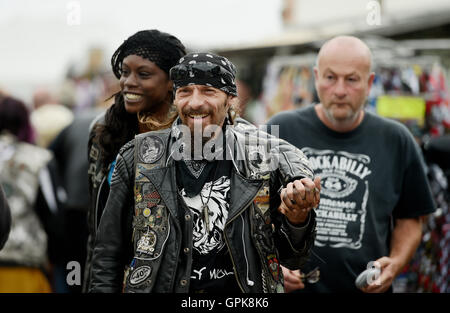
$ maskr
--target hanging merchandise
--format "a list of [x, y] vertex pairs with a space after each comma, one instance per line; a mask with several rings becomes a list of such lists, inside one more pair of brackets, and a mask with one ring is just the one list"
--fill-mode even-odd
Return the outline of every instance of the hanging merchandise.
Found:
[[443, 71], [438, 59], [430, 56], [397, 59], [394, 57], [375, 61], [375, 70], [376, 76], [368, 100], [370, 110], [382, 116], [395, 119], [405, 124], [418, 139], [425, 135], [440, 136], [450, 129], [450, 113], [449, 96]]
[[446, 85], [446, 80], [442, 68], [438, 64], [434, 64], [430, 74], [428, 76], [428, 82], [424, 86], [428, 95], [427, 100], [427, 111], [428, 123], [430, 127], [430, 134], [433, 136], [440, 136], [450, 129], [450, 103], [448, 97], [448, 91]]
[[[433, 136], [441, 136], [450, 129], [450, 108], [449, 95], [446, 86], [446, 79], [438, 58], [431, 56], [409, 57], [393, 57], [378, 59], [374, 57], [374, 65], [375, 78], [367, 100], [367, 109], [382, 116], [395, 119], [405, 124], [418, 139], [427, 134]], [[268, 64], [263, 83], [262, 101], [265, 108], [265, 116], [266, 120], [278, 112], [295, 109], [318, 101], [315, 91], [313, 66], [316, 58], [316, 54], [306, 54], [291, 56], [275, 56]]]
[[431, 190], [433, 194], [437, 209], [435, 213], [429, 216], [423, 227], [423, 235], [422, 240], [412, 260], [396, 282], [401, 282], [401, 290], [412, 292], [435, 292], [450, 293], [450, 276], [448, 263], [450, 250], [450, 178], [450, 134], [438, 137], [430, 137], [423, 147], [424, 155], [426, 161], [428, 165], [428, 174]]
[[[427, 56], [420, 57], [400, 58], [385, 58], [381, 60], [376, 60], [374, 68], [376, 75], [368, 100], [368, 109], [382, 116], [398, 120], [406, 125], [419, 142], [429, 140], [426, 138], [441, 136], [449, 129], [449, 114], [450, 110], [445, 77], [438, 58]], [[450, 223], [448, 178], [440, 167], [432, 162], [427, 162], [428, 172], [428, 178], [436, 205], [438, 209], [435, 213], [430, 215], [423, 226], [423, 234], [421, 242], [412, 259], [393, 283], [394, 292], [424, 292], [443, 293], [450, 292], [448, 265], [448, 256], [450, 248]]]
[[297, 56], [281, 56], [275, 57], [269, 62], [263, 84], [263, 95], [262, 99], [266, 110], [266, 119], [279, 112], [298, 108], [302, 106], [314, 103], [314, 81], [313, 66], [315, 59], [315, 55], [308, 54]]
[[437, 208], [436, 212], [430, 215], [423, 227], [423, 234], [421, 242], [413, 258], [396, 279], [393, 284], [394, 288], [394, 292], [446, 293], [450, 293], [450, 276], [448, 271], [448, 267], [450, 244], [450, 218], [449, 205], [450, 199], [448, 185], [448, 181], [442, 169], [437, 164], [429, 164], [429, 170], [428, 177]]

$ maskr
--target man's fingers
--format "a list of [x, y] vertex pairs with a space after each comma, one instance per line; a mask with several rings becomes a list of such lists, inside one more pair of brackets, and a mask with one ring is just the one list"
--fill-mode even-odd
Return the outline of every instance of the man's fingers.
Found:
[[309, 204], [313, 205], [315, 201], [315, 197], [314, 186], [313, 188], [307, 187], [305, 186], [306, 199], [305, 199]]
[[284, 190], [282, 191], [280, 196], [282, 200], [279, 207], [278, 206], [278, 211], [283, 214], [285, 214], [285, 210], [286, 206], [284, 202], [285, 200], [284, 201], [285, 196], [285, 192]]
[[388, 265], [392, 262], [392, 259], [388, 257], [385, 256], [378, 259], [373, 263], [375, 267], [382, 269]]
[[[281, 214], [286, 215], [288, 214], [288, 210], [289, 210], [284, 202], [282, 201], [278, 209], [278, 210]], [[287, 201], [287, 198], [286, 199]]]
[[320, 201], [320, 192], [321, 188], [320, 181], [320, 177], [315, 177], [314, 181], [309, 178], [303, 178], [290, 183], [283, 190], [281, 197], [286, 206], [286, 211], [309, 208], [313, 207], [317, 207]]
[[303, 178], [303, 179], [295, 181], [295, 187], [298, 188], [303, 188], [304, 192], [302, 199], [306, 201], [308, 204], [313, 205], [315, 202], [315, 186], [314, 182], [309, 179]]
[[[292, 189], [292, 185], [290, 182], [290, 185], [289, 183], [285, 189], [284, 188], [281, 194], [281, 198], [283, 201], [285, 206], [285, 210], [289, 210], [291, 206], [295, 205], [294, 204], [293, 200], [294, 201], [292, 193], [293, 193]], [[289, 194], [289, 189], [291, 190]]]
[[306, 200], [306, 189], [304, 185], [298, 180], [297, 179], [294, 183], [295, 190], [297, 190], [299, 198], [299, 200]]
[[286, 190], [287, 196], [290, 201], [291, 204], [295, 204], [296, 202], [295, 200], [294, 187], [293, 183], [289, 183], [288, 185], [287, 183]]
[[321, 178], [318, 176], [317, 175], [314, 179], [314, 184], [316, 189], [317, 188], [320, 193], [321, 187]]
[[298, 270], [293, 271], [281, 266], [282, 268], [284, 279], [284, 288], [286, 293], [291, 292], [298, 289], [302, 289], [305, 287], [301, 279], [300, 271]]
[[314, 190], [315, 192], [314, 191], [315, 206], [317, 206], [319, 204], [320, 200], [321, 182], [321, 178], [317, 176], [317, 177], [314, 178], [314, 185], [315, 185]]
[[296, 283], [301, 282], [301, 279], [299, 275], [297, 277], [296, 273], [292, 272], [287, 273], [289, 274], [284, 273], [284, 280], [293, 284], [298, 284]]
[[315, 185], [313, 181], [311, 179], [307, 178], [304, 178], [300, 179], [300, 182], [307, 188], [311, 190], [314, 189]]

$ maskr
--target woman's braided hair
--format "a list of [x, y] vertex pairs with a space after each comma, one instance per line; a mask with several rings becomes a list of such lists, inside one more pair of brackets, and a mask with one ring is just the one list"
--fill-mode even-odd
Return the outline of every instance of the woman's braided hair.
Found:
[[112, 71], [119, 80], [122, 73], [122, 63], [125, 58], [130, 55], [138, 55], [153, 62], [164, 71], [168, 74], [171, 67], [175, 65], [181, 57], [185, 55], [186, 53], [184, 45], [174, 36], [157, 30], [144, 30], [136, 33], [123, 42], [114, 53], [111, 59]]
[[[101, 159], [103, 170], [106, 171], [109, 165], [115, 158], [121, 147], [133, 138], [139, 132], [138, 123], [138, 118], [143, 123], [147, 124], [149, 129], [168, 127], [176, 117], [172, 109], [166, 122], [160, 123], [144, 112], [140, 112], [140, 114], [129, 114], [125, 109], [123, 95], [119, 92], [114, 95], [115, 100], [111, 107], [106, 111], [104, 124], [99, 123], [94, 127], [95, 134], [94, 141], [98, 144], [101, 151]], [[186, 54], [184, 45], [174, 36], [167, 33], [156, 30], [144, 30], [136, 33], [123, 42], [114, 53], [111, 59], [112, 70], [115, 76], [120, 79], [122, 72], [122, 65], [124, 58], [130, 55], [137, 55], [153, 62], [169, 75], [169, 71], [172, 66], [176, 65], [179, 59]]]

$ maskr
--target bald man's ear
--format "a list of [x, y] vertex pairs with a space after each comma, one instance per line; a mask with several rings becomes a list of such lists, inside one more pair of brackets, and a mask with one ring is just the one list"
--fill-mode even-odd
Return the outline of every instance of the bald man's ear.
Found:
[[314, 75], [316, 82], [318, 79], [318, 67], [316, 66], [314, 66], [313, 71], [314, 71]]
[[314, 66], [313, 70], [314, 72], [314, 79], [315, 77], [314, 83], [317, 93], [318, 91], [319, 74], [319, 71], [317, 66]]
[[372, 87], [375, 76], [375, 73], [373, 72], [371, 72], [368, 79], [368, 85], [366, 97], [367, 96], [370, 94], [371, 87]]

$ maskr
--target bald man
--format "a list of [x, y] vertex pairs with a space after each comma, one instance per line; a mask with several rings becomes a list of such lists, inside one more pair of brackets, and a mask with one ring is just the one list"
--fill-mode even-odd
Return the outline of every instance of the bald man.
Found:
[[[340, 36], [330, 40], [323, 45], [319, 52], [314, 70], [316, 90], [321, 103], [296, 110], [280, 113], [269, 120], [268, 125], [279, 125], [279, 136], [300, 148], [309, 159], [316, 174], [321, 177], [321, 201], [317, 211], [317, 232], [314, 249], [309, 263], [300, 272], [284, 269], [286, 291], [300, 290], [307, 292], [389, 292], [393, 281], [412, 257], [421, 239], [421, 222], [423, 217], [435, 210], [419, 148], [406, 127], [397, 122], [380, 117], [365, 110], [365, 103], [375, 76], [371, 69], [372, 55], [366, 44], [356, 37]], [[370, 267], [376, 270], [362, 279], [363, 286], [357, 287], [355, 281], [359, 274]]]

